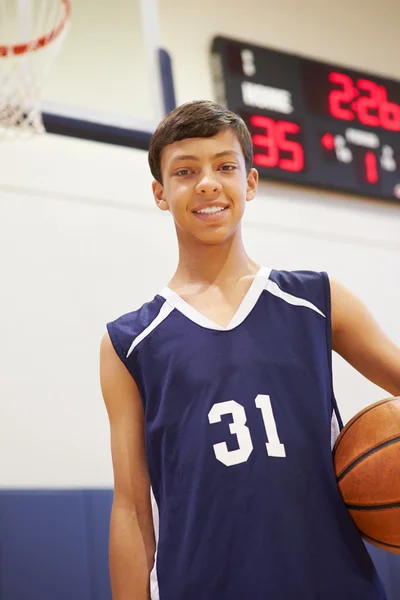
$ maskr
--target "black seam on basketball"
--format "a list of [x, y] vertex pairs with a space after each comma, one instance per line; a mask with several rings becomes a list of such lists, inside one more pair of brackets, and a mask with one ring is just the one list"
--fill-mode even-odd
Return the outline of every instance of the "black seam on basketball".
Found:
[[396, 503], [392, 503], [384, 504], [382, 503], [378, 505], [359, 505], [346, 503], [346, 507], [350, 510], [361, 511], [380, 511], [387, 510], [395, 508], [400, 508], [400, 502], [394, 502]]
[[372, 541], [387, 547], [398, 549], [400, 549], [400, 545], [392, 544], [373, 538], [364, 533], [363, 531], [359, 529], [360, 534], [365, 538]]
[[390, 445], [400, 442], [400, 436], [396, 437], [386, 441], [361, 455], [346, 467], [341, 473], [337, 475], [337, 481], [339, 482], [356, 466], [363, 460], [369, 456], [377, 452], [383, 448]]
[[[347, 425], [347, 429], [343, 434], [338, 445], [334, 447], [333, 452], [333, 457], [336, 453], [337, 449], [353, 425], [363, 416], [372, 410], [381, 406], [387, 403], [387, 402], [391, 402], [398, 399], [399, 398], [393, 397], [380, 402], [363, 411], [351, 424]], [[343, 428], [346, 429], [346, 426]]]

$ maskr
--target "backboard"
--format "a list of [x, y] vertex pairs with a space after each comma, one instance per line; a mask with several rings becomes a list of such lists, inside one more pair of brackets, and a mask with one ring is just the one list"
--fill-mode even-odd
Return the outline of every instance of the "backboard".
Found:
[[71, 21], [67, 35], [51, 71], [44, 85], [42, 108], [47, 132], [141, 148], [146, 148], [151, 134], [159, 121], [175, 104], [171, 66], [168, 54], [161, 49], [159, 29], [157, 0], [78, 0], [72, 0]]

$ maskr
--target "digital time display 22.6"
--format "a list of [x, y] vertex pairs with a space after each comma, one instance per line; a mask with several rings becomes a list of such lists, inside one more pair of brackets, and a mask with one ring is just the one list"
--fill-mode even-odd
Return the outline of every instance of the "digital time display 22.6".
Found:
[[217, 36], [212, 43], [212, 68], [216, 100], [243, 117], [251, 132], [254, 149], [254, 163], [262, 177], [395, 200], [400, 200], [400, 82], [395, 81], [320, 62]]

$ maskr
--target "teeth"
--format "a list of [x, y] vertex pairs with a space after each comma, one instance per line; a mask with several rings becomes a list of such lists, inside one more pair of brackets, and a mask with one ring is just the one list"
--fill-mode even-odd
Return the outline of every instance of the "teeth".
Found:
[[198, 212], [198, 214], [215, 214], [224, 210], [224, 207], [208, 207], [206, 208], [195, 212]]

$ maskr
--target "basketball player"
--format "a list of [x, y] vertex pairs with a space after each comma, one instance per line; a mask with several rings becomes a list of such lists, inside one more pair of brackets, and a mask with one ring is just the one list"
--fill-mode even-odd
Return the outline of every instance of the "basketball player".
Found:
[[159, 209], [172, 213], [180, 252], [177, 269], [169, 284], [144, 306], [111, 322], [101, 345], [101, 385], [110, 421], [115, 490], [111, 521], [110, 556], [113, 600], [382, 600], [386, 596], [361, 538], [341, 498], [335, 478], [331, 447], [342, 425], [332, 387], [331, 351], [335, 350], [371, 381], [394, 395], [400, 395], [400, 349], [387, 339], [362, 303], [324, 273], [278, 271], [256, 263], [248, 256], [242, 243], [241, 220], [247, 203], [256, 195], [258, 176], [252, 165], [252, 142], [247, 128], [238, 116], [211, 102], [201, 101], [180, 106], [162, 121], [152, 138], [149, 156], [155, 202]]

